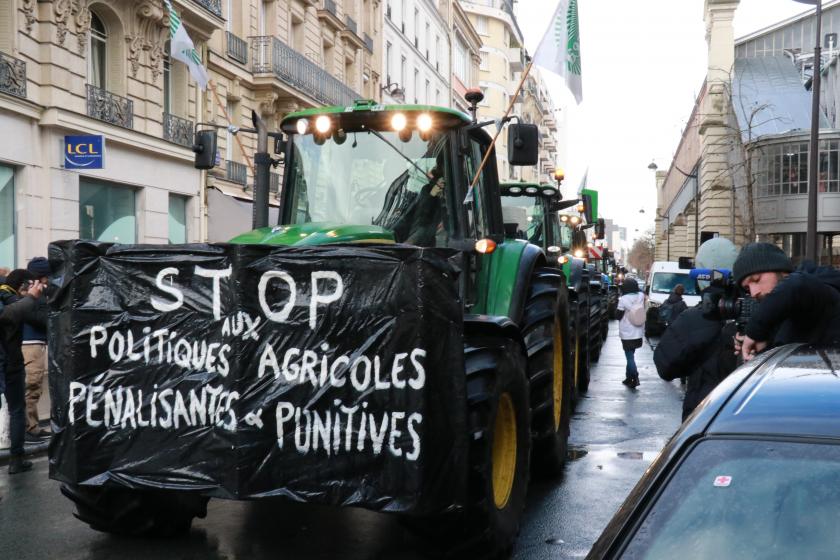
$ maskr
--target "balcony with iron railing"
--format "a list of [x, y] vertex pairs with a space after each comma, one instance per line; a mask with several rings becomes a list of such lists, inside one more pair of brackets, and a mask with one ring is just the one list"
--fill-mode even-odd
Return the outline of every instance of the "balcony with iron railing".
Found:
[[358, 28], [357, 24], [353, 18], [347, 15], [345, 20], [348, 30], [357, 35], [358, 35]]
[[275, 173], [271, 172], [270, 175], [270, 187], [269, 192], [279, 197], [281, 185], [281, 176], [279, 173]]
[[27, 95], [27, 89], [26, 62], [1, 52], [0, 53], [0, 92], [6, 93], [11, 95], [25, 99]]
[[331, 105], [350, 105], [361, 96], [313, 62], [275, 37], [265, 36], [251, 37], [252, 55], [252, 69], [255, 74], [271, 74], [282, 82], [297, 89], [321, 103]]
[[234, 60], [243, 64], [247, 64], [248, 60], [248, 43], [243, 39], [228, 31], [226, 31], [227, 47], [227, 56]]
[[220, 17], [222, 16], [221, 0], [192, 0], [197, 4], [201, 6], [213, 14]]
[[163, 118], [163, 127], [164, 139], [186, 147], [191, 148], [193, 144], [194, 126], [193, 121], [179, 117], [169, 113], [164, 113]]
[[94, 118], [119, 126], [127, 128], [133, 128], [133, 101], [94, 86], [90, 84], [86, 84], [87, 104], [87, 115]]
[[317, 11], [318, 17], [326, 22], [334, 29], [338, 31], [344, 29], [345, 24], [339, 16], [336, 4], [334, 0], [321, 0]]
[[231, 182], [239, 184], [243, 186], [247, 184], [247, 167], [245, 164], [229, 160], [226, 160], [225, 165], [225, 179]]

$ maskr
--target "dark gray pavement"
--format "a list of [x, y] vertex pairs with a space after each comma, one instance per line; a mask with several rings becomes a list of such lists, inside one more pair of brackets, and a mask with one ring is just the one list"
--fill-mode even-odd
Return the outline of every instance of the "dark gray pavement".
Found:
[[[119, 559], [223, 559], [227, 560], [292, 559], [424, 559], [423, 548], [394, 518], [361, 510], [304, 506], [278, 501], [238, 502], [211, 500], [207, 518], [196, 522], [188, 538], [161, 540], [116, 538], [93, 531], [73, 517], [73, 505], [60, 494], [57, 483], [48, 479], [46, 456], [39, 456], [33, 472], [9, 477], [4, 468], [0, 472], [0, 559], [29, 560], [55, 558], [70, 560]], [[532, 482], [525, 518], [514, 554], [515, 559], [582, 558], [619, 505], [661, 447], [678, 426], [682, 394], [679, 383], [665, 383], [656, 376], [650, 348], [646, 345], [637, 354], [642, 384], [636, 392], [623, 387], [624, 358], [617, 335], [617, 325], [613, 322], [600, 362], [594, 367], [589, 394], [580, 402], [572, 421], [573, 457], [562, 480]]]

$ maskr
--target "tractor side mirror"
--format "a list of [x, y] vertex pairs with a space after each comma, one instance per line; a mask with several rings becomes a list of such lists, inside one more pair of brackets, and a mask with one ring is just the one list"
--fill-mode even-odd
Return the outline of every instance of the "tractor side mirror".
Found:
[[596, 223], [594, 232], [596, 239], [601, 240], [605, 239], [605, 221], [603, 218], [599, 218]]
[[517, 123], [509, 125], [508, 130], [508, 160], [511, 165], [520, 166], [529, 166], [536, 165], [539, 160], [539, 131], [538, 126], [534, 124]]
[[192, 148], [195, 153], [194, 166], [197, 169], [208, 170], [213, 168], [216, 162], [217, 142], [217, 132], [215, 129], [197, 131], [195, 135], [195, 144]]
[[678, 267], [681, 269], [695, 269], [694, 257], [678, 257]]

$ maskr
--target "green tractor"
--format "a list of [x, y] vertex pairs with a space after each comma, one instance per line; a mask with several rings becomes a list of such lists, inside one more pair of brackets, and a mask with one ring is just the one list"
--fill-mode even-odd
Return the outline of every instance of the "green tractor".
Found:
[[[448, 553], [461, 551], [471, 557], [490, 557], [509, 552], [518, 531], [531, 471], [555, 475], [562, 470], [566, 456], [574, 378], [587, 366], [571, 363], [572, 348], [594, 344], [580, 339], [587, 317], [581, 316], [578, 290], [589, 285], [582, 270], [560, 273], [551, 245], [505, 236], [505, 220], [494, 150], [484, 124], [456, 110], [429, 106], [383, 106], [371, 101], [358, 101], [351, 106], [313, 108], [289, 114], [281, 121], [281, 135], [274, 131], [276, 153], [282, 153], [284, 172], [278, 225], [262, 224], [230, 241], [250, 247], [281, 246], [300, 248], [337, 245], [343, 258], [352, 259], [357, 250], [407, 246], [448, 249], [457, 275], [452, 279], [461, 310], [463, 337], [463, 369], [428, 371], [427, 376], [463, 376], [467, 394], [459, 406], [467, 425], [467, 486], [463, 502], [441, 501], [433, 514], [399, 510], [402, 519]], [[78, 516], [95, 528], [115, 533], [168, 534], [189, 528], [192, 518], [204, 511], [195, 501], [170, 498], [136, 484], [128, 489], [65, 483], [64, 493], [77, 503]], [[509, 125], [509, 162], [514, 165], [535, 165], [538, 133], [534, 125]], [[215, 152], [215, 140], [202, 130], [197, 149], [199, 153]], [[473, 91], [467, 97], [474, 113], [482, 94]], [[359, 498], [353, 505], [382, 509]], [[346, 503], [336, 498], [318, 502], [341, 506]], [[576, 289], [566, 290], [567, 278], [573, 278]], [[365, 498], [364, 486], [353, 495]]]
[[602, 339], [601, 334], [605, 323], [601, 318], [600, 298], [591, 297], [593, 288], [589, 279], [595, 275], [587, 267], [585, 259], [574, 256], [573, 252], [585, 246], [584, 230], [577, 226], [581, 225], [581, 217], [575, 217], [573, 225], [569, 221], [570, 216], [564, 214], [565, 221], [561, 221], [559, 213], [582, 203], [579, 199], [563, 200], [558, 188], [551, 185], [522, 182], [502, 183], [502, 208], [506, 234], [509, 239], [522, 239], [542, 247], [546, 254], [548, 265], [562, 271], [564, 287], [568, 294], [570, 329], [574, 375], [575, 395], [587, 391], [590, 377], [589, 372], [591, 363], [599, 353]]

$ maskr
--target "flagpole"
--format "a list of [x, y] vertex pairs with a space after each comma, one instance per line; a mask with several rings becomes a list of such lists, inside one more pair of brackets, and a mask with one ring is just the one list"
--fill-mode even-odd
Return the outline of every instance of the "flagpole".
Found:
[[[499, 126], [491, 142], [469, 187], [468, 193], [471, 193], [478, 180], [478, 179], [486, 164], [498, 138], [504, 126]], [[534, 63], [534, 59], [532, 58], [524, 72], [517, 88], [514, 94], [511, 98], [509, 105], [502, 119], [502, 125], [505, 123], [513, 107]]]
[[[221, 110], [222, 113], [229, 125], [233, 125], [233, 124], [226, 110], [226, 106], [221, 103], [220, 98], [217, 92], [216, 85], [213, 80], [209, 80], [208, 84], [212, 91], [217, 104]], [[256, 177], [255, 169], [251, 160], [246, 151], [238, 134], [233, 134], [234, 137], [242, 153], [253, 176]]]

